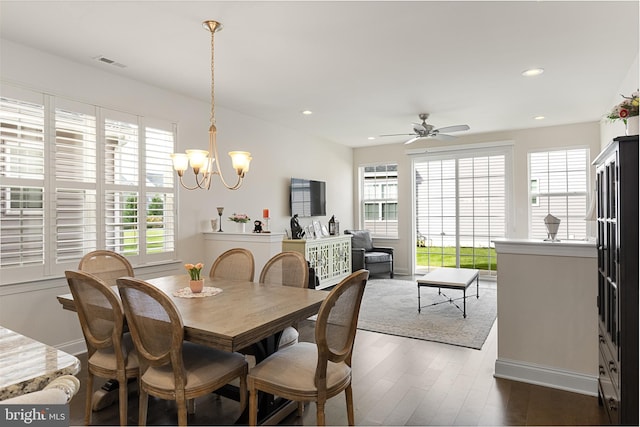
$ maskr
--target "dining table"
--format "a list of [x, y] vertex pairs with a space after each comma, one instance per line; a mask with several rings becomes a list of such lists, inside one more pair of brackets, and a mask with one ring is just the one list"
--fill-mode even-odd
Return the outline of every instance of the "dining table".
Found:
[[[328, 291], [232, 280], [205, 278], [204, 289], [201, 294], [193, 294], [189, 289], [190, 276], [184, 274], [167, 276], [145, 280], [168, 295], [176, 306], [182, 318], [184, 329], [184, 340], [232, 352], [250, 348], [258, 363], [277, 350], [280, 335], [285, 328], [317, 314], [322, 303], [328, 294]], [[271, 397], [266, 397], [261, 400], [259, 412], [262, 422], [276, 422], [296, 408], [293, 404]], [[76, 311], [71, 293], [56, 296], [63, 309]]]

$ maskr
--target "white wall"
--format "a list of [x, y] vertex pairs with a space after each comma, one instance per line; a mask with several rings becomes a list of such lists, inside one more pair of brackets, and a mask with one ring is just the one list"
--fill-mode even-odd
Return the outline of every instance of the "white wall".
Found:
[[[352, 200], [352, 149], [258, 120], [216, 104], [219, 149], [223, 162], [223, 172], [229, 181], [234, 179], [226, 151], [241, 149], [252, 152], [251, 169], [241, 189], [233, 192], [225, 189], [215, 180], [210, 191], [188, 191], [180, 189], [178, 197], [178, 231], [177, 250], [179, 261], [159, 271], [153, 266], [137, 266], [135, 274], [150, 277], [170, 272], [183, 273], [181, 262], [204, 262], [207, 272], [213, 260], [204, 259], [204, 242], [201, 232], [210, 230], [209, 218], [217, 217], [216, 206], [225, 206], [223, 219], [235, 212], [247, 213], [251, 218], [261, 218], [263, 208], [270, 208], [271, 230], [283, 231], [289, 227], [289, 179], [295, 177], [327, 181], [327, 217], [318, 219], [325, 223], [333, 213], [345, 227], [351, 227], [352, 205], [344, 202]], [[177, 122], [179, 152], [189, 147], [207, 149], [210, 106], [207, 101], [196, 100], [140, 82], [120, 77], [97, 68], [81, 65], [1, 38], [0, 76], [3, 82], [129, 113]], [[64, 312], [53, 296], [68, 292], [65, 281], [58, 276], [36, 282], [10, 285], [0, 281], [0, 324], [48, 344], [73, 350], [81, 336], [74, 313]], [[222, 229], [232, 226], [226, 220]], [[311, 219], [301, 219], [302, 226]], [[202, 96], [208, 98], [209, 91]]]
[[[513, 175], [512, 180], [514, 203], [513, 214], [508, 219], [507, 237], [526, 238], [528, 233], [528, 176], [527, 155], [531, 150], [552, 149], [571, 147], [584, 147], [590, 149], [590, 159], [595, 158], [600, 151], [600, 128], [598, 122], [569, 125], [471, 135], [460, 135], [455, 141], [447, 143], [433, 140], [426, 142], [418, 141], [411, 145], [411, 149], [430, 147], [441, 147], [449, 145], [462, 146], [509, 141], [513, 143]], [[407, 152], [407, 146], [396, 143], [387, 145], [354, 149], [354, 195], [357, 190], [357, 168], [362, 165], [386, 162], [397, 162], [398, 168], [399, 204], [398, 208], [400, 236], [411, 236], [412, 207], [411, 159]], [[400, 274], [413, 274], [413, 249], [414, 239], [403, 238], [396, 240], [376, 240], [376, 244], [390, 246], [396, 248], [395, 271]], [[355, 225], [359, 214], [358, 202], [354, 200], [353, 205]]]

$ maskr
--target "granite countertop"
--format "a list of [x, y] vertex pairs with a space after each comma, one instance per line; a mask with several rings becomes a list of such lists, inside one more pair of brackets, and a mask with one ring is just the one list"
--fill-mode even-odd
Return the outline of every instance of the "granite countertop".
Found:
[[55, 348], [22, 335], [11, 330], [0, 326], [0, 401], [6, 399], [42, 389], [52, 380], [62, 375], [76, 375], [80, 370], [80, 361], [75, 357]]

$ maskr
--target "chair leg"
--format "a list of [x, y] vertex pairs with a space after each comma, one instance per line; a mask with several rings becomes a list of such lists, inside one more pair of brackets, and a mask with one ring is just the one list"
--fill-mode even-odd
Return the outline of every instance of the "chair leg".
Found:
[[148, 400], [148, 393], [145, 391], [140, 380], [139, 397], [139, 417], [138, 426], [145, 426], [147, 418]]
[[249, 426], [257, 426], [257, 415], [258, 405], [257, 390], [253, 388], [250, 388], [249, 393]]
[[175, 396], [177, 409], [178, 419], [178, 426], [187, 426], [187, 400], [183, 389], [181, 390], [176, 390], [176, 394]]
[[353, 403], [353, 397], [351, 385], [350, 383], [345, 390], [346, 406], [347, 409], [348, 423], [349, 426], [353, 426], [355, 425], [355, 421]]
[[128, 425], [127, 415], [128, 411], [128, 396], [127, 379], [123, 373], [118, 379], [119, 395], [119, 403], [120, 421], [120, 425], [124, 426]]
[[303, 401], [299, 401], [298, 404], [298, 415], [299, 417], [303, 417], [304, 413], [304, 403]]
[[187, 413], [190, 414], [195, 414], [195, 409], [196, 411], [195, 405], [195, 399], [189, 399], [187, 402]]
[[323, 426], [326, 424], [325, 419], [325, 402], [323, 401], [316, 401], [317, 411], [317, 425], [319, 426]]
[[87, 426], [91, 424], [92, 408], [93, 386], [94, 375], [88, 370], [86, 389], [85, 410], [85, 417], [84, 422]]
[[245, 409], [247, 404], [247, 382], [246, 373], [245, 373], [239, 377], [240, 381], [240, 391], [239, 389], [240, 397], [240, 409], [242, 413]]

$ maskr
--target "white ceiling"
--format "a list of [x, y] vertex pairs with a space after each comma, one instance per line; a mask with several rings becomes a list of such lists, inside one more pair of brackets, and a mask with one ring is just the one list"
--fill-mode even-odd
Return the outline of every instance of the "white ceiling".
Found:
[[[403, 142], [409, 137], [366, 138], [382, 134], [410, 132], [419, 112], [432, 114], [428, 122], [438, 127], [468, 123], [471, 129], [466, 134], [601, 120], [610, 107], [621, 84], [638, 55], [638, 2], [586, 1], [485, 2], [477, 1], [352, 1], [12, 1], [0, 0], [0, 37], [209, 102], [210, 96], [210, 35], [200, 24], [209, 18], [222, 22], [225, 28], [216, 34], [215, 52], [216, 105], [259, 119], [246, 126], [260, 126], [263, 120], [352, 147]], [[527, 79], [520, 72], [531, 67], [544, 67], [545, 74]], [[94, 60], [101, 55], [127, 66], [123, 69]], [[308, 117], [299, 113], [307, 108], [314, 112]], [[547, 117], [541, 121], [532, 120], [538, 114]]]

